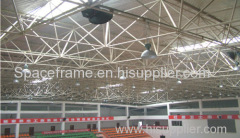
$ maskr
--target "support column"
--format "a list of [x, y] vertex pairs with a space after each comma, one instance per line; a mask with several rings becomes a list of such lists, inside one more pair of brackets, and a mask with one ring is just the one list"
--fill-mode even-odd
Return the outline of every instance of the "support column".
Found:
[[202, 106], [202, 100], [199, 100], [199, 107], [200, 115], [203, 115]]
[[[62, 110], [61, 108], [62, 113], [61, 117], [64, 118], [65, 118], [65, 102], [63, 102], [62, 105]], [[61, 126], [61, 130], [65, 130], [65, 121], [62, 121]], [[62, 134], [64, 134], [63, 132]]]
[[148, 108], [144, 107], [144, 116], [147, 116], [147, 109]]
[[[16, 118], [20, 119], [18, 118], [20, 118], [21, 107], [21, 103], [19, 100], [17, 103], [17, 114]], [[20, 123], [17, 123], [15, 127], [15, 138], [18, 138], [19, 137]]]
[[129, 108], [130, 107], [126, 106], [126, 116], [127, 118], [126, 122], [126, 126], [129, 127], [129, 118], [130, 120], [129, 115]]
[[171, 121], [169, 120], [170, 110], [170, 106], [168, 102], [167, 105], [167, 110], [168, 122], [168, 129], [169, 129], [171, 125]]
[[240, 99], [237, 95], [238, 103], [238, 107], [240, 113]]
[[[144, 107], [144, 116], [147, 116], [147, 109], [148, 108]], [[143, 125], [146, 125], [146, 120], [143, 120]]]
[[[99, 132], [101, 132], [101, 121], [99, 119], [97, 123], [98, 131]], [[100, 104], [98, 104], [97, 107], [98, 112], [97, 117], [100, 117], [101, 113], [100, 115]]]
[[50, 111], [50, 108], [48, 104], [47, 109], [47, 111]]

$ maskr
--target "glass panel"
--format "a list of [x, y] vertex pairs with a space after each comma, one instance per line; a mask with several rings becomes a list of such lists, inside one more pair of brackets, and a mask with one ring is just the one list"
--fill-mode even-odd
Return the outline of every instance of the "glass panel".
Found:
[[170, 115], [200, 115], [200, 113], [198, 112], [170, 112]]
[[182, 121], [172, 121], [172, 126], [182, 126]]
[[68, 113], [64, 115], [66, 116], [64, 117], [97, 117], [97, 113]]
[[97, 105], [91, 105], [77, 104], [66, 104], [65, 106], [65, 110], [68, 111], [86, 111], [97, 110]]
[[15, 103], [1, 103], [1, 110], [4, 110], [2, 111], [6, 110], [5, 111], [8, 110], [12, 111], [17, 110], [17, 104]]
[[21, 118], [61, 118], [61, 114], [55, 114], [57, 113], [49, 114], [37, 114], [31, 113], [33, 114], [21, 114]]
[[151, 108], [147, 108], [147, 115], [167, 115], [167, 106], [163, 106], [161, 107]]
[[22, 103], [21, 106], [21, 110], [24, 111], [47, 111], [48, 107], [47, 109], [48, 104], [40, 103], [42, 104], [34, 103]]
[[211, 101], [203, 101], [203, 108], [221, 108], [234, 107], [238, 107], [238, 100], [234, 99], [236, 100], [225, 100]]
[[16, 118], [16, 114], [1, 114], [1, 119], [12, 119]]
[[144, 114], [144, 110], [142, 107], [141, 109], [137, 108], [131, 108], [130, 106], [129, 111], [129, 115], [132, 116], [143, 116]]
[[216, 111], [212, 112], [203, 112], [203, 115], [234, 115], [239, 114], [239, 111]]
[[170, 109], [194, 109], [199, 108], [199, 103], [197, 102], [189, 102], [185, 103], [182, 103], [170, 104]]
[[22, 103], [21, 106], [21, 110], [24, 111], [61, 111], [61, 104], [53, 103], [44, 103], [38, 104], [40, 103]]
[[101, 116], [104, 116], [102, 117], [107, 116], [126, 116], [126, 108], [125, 107], [111, 106], [103, 106], [99, 107], [101, 108]]

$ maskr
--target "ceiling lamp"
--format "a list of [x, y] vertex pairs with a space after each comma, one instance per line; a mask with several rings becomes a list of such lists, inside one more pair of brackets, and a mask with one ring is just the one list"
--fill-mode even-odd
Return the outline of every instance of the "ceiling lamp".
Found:
[[15, 83], [19, 83], [19, 80], [18, 79], [14, 79], [13, 82]]
[[28, 69], [28, 65], [26, 63], [24, 66], [24, 70], [23, 68], [22, 73], [26, 74], [30, 74], [30, 70]]
[[233, 69], [234, 71], [238, 71], [240, 67], [239, 66], [239, 62], [235, 62], [235, 67]]
[[228, 53], [227, 51], [227, 55], [233, 60], [236, 60], [237, 56], [240, 56], [240, 52], [233, 51], [229, 51]]
[[142, 52], [141, 57], [143, 59], [153, 59], [157, 57], [157, 56], [155, 52], [150, 50], [151, 46], [151, 45], [152, 44], [149, 43], [145, 44], [145, 46], [146, 50]]
[[234, 51], [230, 51], [226, 53], [228, 54], [227, 55], [234, 61], [235, 61], [235, 66], [233, 68], [234, 71], [238, 71], [239, 69], [239, 61], [237, 61], [240, 57], [240, 52]]
[[123, 75], [125, 74], [123, 72], [119, 78], [121, 80], [125, 80], [127, 78]]
[[113, 14], [108, 13], [106, 13], [110, 11], [105, 12], [101, 11], [99, 11], [102, 10], [103, 9], [98, 8], [100, 7], [94, 7], [99, 9], [101, 9], [99, 10], [98, 10], [92, 9], [87, 9], [83, 11], [82, 12], [83, 17], [84, 17], [88, 18], [90, 23], [95, 24], [104, 24], [111, 20], [113, 18]]
[[179, 78], [177, 81], [177, 84], [181, 84], [182, 82]]
[[152, 89], [155, 90], [156, 89], [154, 85]]
[[80, 86], [80, 83], [78, 82], [75, 83], [76, 86]]
[[135, 89], [136, 88], [134, 84], [133, 84], [132, 88]]

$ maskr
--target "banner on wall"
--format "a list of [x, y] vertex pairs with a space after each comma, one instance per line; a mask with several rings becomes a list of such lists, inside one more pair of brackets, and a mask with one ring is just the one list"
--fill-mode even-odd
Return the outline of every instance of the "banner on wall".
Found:
[[169, 119], [240, 119], [240, 115], [169, 115]]
[[73, 122], [90, 121], [103, 121], [114, 120], [114, 117], [73, 117], [69, 118], [66, 118], [66, 120], [62, 120], [65, 118], [31, 118], [15, 119], [1, 119], [1, 124], [8, 124], [25, 123], [49, 123], [66, 122]]

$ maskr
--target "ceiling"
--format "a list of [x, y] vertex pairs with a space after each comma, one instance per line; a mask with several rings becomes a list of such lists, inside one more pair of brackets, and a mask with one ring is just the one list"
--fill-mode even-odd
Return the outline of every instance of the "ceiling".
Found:
[[[240, 1], [236, 0], [123, 0], [97, 0], [90, 3], [82, 3], [86, 0], [58, 0], [62, 4], [72, 4], [76, 6], [69, 9], [55, 16], [51, 16], [55, 10], [61, 11], [58, 6], [52, 7], [52, 11], [43, 17], [34, 13], [36, 10], [40, 10], [47, 4], [56, 0], [1, 0], [1, 93], [2, 99], [10, 99], [15, 100], [19, 99], [30, 100], [63, 100], [97, 102], [119, 103], [124, 104], [148, 104], [172, 101], [213, 98], [234, 97], [240, 96], [240, 72], [233, 70], [235, 63], [226, 53], [230, 51], [240, 51], [239, 41], [240, 19]], [[40, 83], [32, 83], [36, 78], [30, 78], [25, 81], [21, 78], [18, 83], [14, 83], [14, 71], [16, 67], [23, 67], [26, 63], [30, 70], [55, 70], [59, 67], [62, 70], [91, 70], [95, 73], [99, 70], [112, 70], [116, 76], [118, 68], [124, 70], [154, 70], [164, 68], [167, 70], [182, 70], [196, 71], [207, 70], [212, 74], [204, 78], [198, 78], [191, 77], [184, 79], [180, 77], [182, 83], [178, 85], [176, 76], [158, 78], [154, 80], [150, 78], [146, 80], [143, 78], [128, 78], [124, 80], [117, 78], [55, 78], [45, 80]], [[113, 19], [106, 24], [96, 25], [89, 23], [88, 19], [83, 17], [81, 11], [91, 8], [113, 14]], [[151, 49], [157, 53], [157, 59], [144, 60], [140, 58], [141, 54], [145, 49], [144, 44], [150, 42], [152, 45]], [[80, 86], [76, 86], [76, 82], [80, 82]]]

